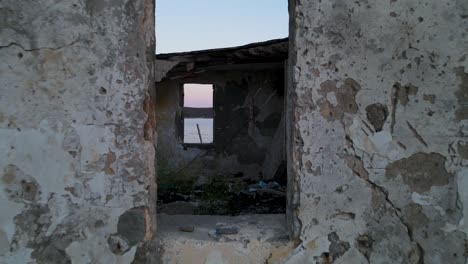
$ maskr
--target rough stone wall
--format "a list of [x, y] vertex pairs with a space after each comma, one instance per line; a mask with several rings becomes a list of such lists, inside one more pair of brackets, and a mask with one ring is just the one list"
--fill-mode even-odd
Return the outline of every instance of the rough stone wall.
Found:
[[154, 198], [154, 116], [150, 114], [152, 107], [148, 89], [153, 86], [154, 36], [154, 5], [152, 0], [83, 1], [79, 0], [69, 1], [41, 0], [33, 1], [4, 0], [0, 4], [0, 177], [0, 263], [143, 263], [151, 252], [143, 248], [152, 240], [155, 225]]
[[[209, 71], [201, 73], [191, 78], [170, 80], [166, 80], [156, 84], [157, 92], [156, 110], [158, 137], [158, 169], [170, 171], [177, 171], [190, 163], [184, 170], [184, 175], [197, 177], [203, 175], [208, 177], [220, 175], [228, 175], [242, 172], [247, 177], [258, 178], [262, 171], [263, 161], [272, 141], [280, 121], [283, 109], [283, 98], [284, 86], [283, 69], [271, 69], [256, 71]], [[190, 147], [184, 149], [181, 136], [183, 132], [179, 125], [182, 112], [180, 88], [185, 83], [211, 83], [215, 85], [214, 96], [214, 145], [213, 149]], [[253, 115], [255, 115], [255, 121], [249, 121]], [[190, 162], [195, 158], [195, 162]]]
[[449, 1], [425, 1], [393, 0], [389, 1], [291, 0], [290, 70], [291, 86], [288, 96], [288, 138], [292, 146], [289, 158], [291, 219], [294, 233], [301, 243], [291, 255], [287, 263], [467, 263], [468, 171], [467, 141], [468, 129], [468, 50], [468, 2], [463, 0]]

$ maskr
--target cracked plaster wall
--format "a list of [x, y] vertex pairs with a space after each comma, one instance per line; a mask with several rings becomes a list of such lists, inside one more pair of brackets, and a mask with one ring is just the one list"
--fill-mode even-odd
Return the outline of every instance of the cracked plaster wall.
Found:
[[301, 243], [290, 256], [288, 263], [467, 263], [468, 203], [468, 158], [466, 154], [468, 123], [467, 101], [468, 51], [468, 2], [460, 0], [452, 1], [417, 1], [401, 0], [379, 1], [334, 1], [290, 0], [291, 27], [290, 38], [290, 87], [288, 93], [288, 139], [291, 144], [289, 159], [290, 189], [289, 205], [293, 233]]
[[[468, 63], [466, 59], [468, 7], [466, 1], [401, 1], [330, 1], [290, 0], [291, 22], [289, 116], [290, 168], [290, 202], [292, 230], [301, 243], [289, 256], [287, 263], [466, 263], [466, 246], [468, 205], [467, 95]], [[9, 213], [0, 215], [0, 263], [68, 263], [128, 263], [149, 251], [137, 247], [140, 241], [151, 239], [152, 222], [147, 205], [151, 199], [153, 164], [152, 124], [143, 110], [151, 109], [151, 100], [144, 100], [152, 83], [150, 62], [154, 53], [153, 27], [154, 7], [151, 1], [59, 1], [45, 0], [30, 2], [8, 0], [0, 3], [1, 22], [0, 41], [1, 72], [0, 99], [0, 210]], [[125, 229], [131, 219], [136, 227], [132, 232]]]
[[154, 205], [154, 117], [149, 89], [153, 87], [154, 35], [154, 5], [152, 0], [88, 1], [84, 0], [62, 1], [50, 0], [28, 1], [5, 0], [0, 3], [0, 141], [0, 263], [132, 263], [142, 263], [151, 257], [145, 246], [150, 244], [154, 229]]

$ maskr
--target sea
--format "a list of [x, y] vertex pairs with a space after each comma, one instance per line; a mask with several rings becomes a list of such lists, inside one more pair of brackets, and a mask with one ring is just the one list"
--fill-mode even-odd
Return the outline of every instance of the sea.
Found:
[[213, 143], [213, 118], [184, 118], [184, 143], [201, 143], [199, 137], [197, 129], [197, 123], [199, 125], [200, 131], [202, 138], [202, 143]]

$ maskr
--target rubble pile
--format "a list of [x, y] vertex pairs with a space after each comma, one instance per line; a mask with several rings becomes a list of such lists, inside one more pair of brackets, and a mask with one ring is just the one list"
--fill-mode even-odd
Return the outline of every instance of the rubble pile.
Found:
[[242, 174], [235, 174], [230, 177], [220, 176], [209, 180], [203, 179], [203, 181], [199, 180], [193, 183], [191, 189], [186, 186], [182, 189], [179, 183], [172, 186], [165, 186], [165, 188], [160, 188], [158, 194], [158, 209], [159, 213], [174, 214], [219, 215], [265, 214], [280, 214], [285, 213], [286, 195], [286, 188], [285, 183], [280, 183], [274, 180], [255, 180], [244, 177]]

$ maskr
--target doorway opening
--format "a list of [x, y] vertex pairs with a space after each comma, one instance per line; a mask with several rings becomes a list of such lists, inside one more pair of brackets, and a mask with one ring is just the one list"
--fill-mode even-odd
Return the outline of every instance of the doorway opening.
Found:
[[[205, 229], [209, 227], [216, 230], [216, 223], [221, 221], [237, 228], [242, 227], [246, 230], [256, 230], [248, 237], [266, 232], [282, 238], [287, 237], [286, 213], [287, 181], [285, 107], [289, 38], [279, 38], [232, 47], [156, 54], [156, 126], [158, 138], [157, 158], [158, 214], [161, 235], [168, 230], [179, 232], [178, 228], [188, 225]], [[205, 232], [202, 237], [209, 234]]]
[[158, 63], [174, 63], [174, 67], [170, 69], [156, 86], [157, 99], [156, 106], [158, 145], [158, 213], [163, 214], [228, 215], [263, 214], [286, 214], [286, 187], [287, 182], [285, 148], [286, 140], [284, 123], [285, 85], [284, 67], [288, 52], [288, 39], [280, 39], [230, 48], [182, 53], [162, 54], [157, 55]]

